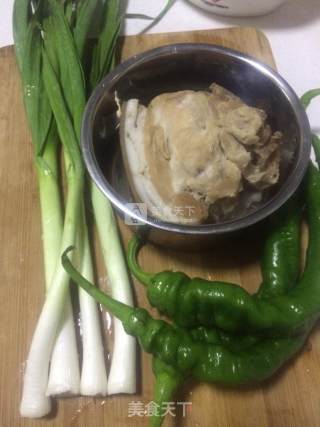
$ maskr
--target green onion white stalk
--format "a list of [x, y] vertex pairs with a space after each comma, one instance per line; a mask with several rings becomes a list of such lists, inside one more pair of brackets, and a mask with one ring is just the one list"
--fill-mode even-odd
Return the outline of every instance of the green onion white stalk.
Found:
[[[110, 203], [93, 183], [91, 189], [92, 203], [101, 246], [111, 288], [111, 293], [113, 298], [128, 305], [133, 305], [132, 292], [128, 274], [119, 237], [116, 220]], [[135, 393], [136, 389], [136, 342], [134, 338], [126, 334], [120, 321], [114, 318], [114, 342], [111, 365], [108, 382], [108, 394], [127, 393]]]
[[[37, 163], [37, 173], [39, 185], [41, 217], [42, 223], [42, 236], [46, 284], [46, 292], [48, 292], [59, 257], [62, 233], [63, 228], [61, 202], [61, 195], [59, 183], [58, 170], [57, 136], [55, 132], [50, 131], [42, 158]], [[80, 374], [72, 309], [70, 301], [70, 295], [67, 291], [67, 303], [64, 309], [64, 314], [56, 338], [50, 364], [50, 371], [53, 375], [54, 383], [51, 382], [49, 391], [56, 394], [58, 389], [60, 393], [75, 394], [79, 393], [80, 378]], [[25, 402], [29, 402], [36, 412], [38, 411], [35, 403], [37, 400], [33, 394], [25, 397]], [[31, 408], [23, 410], [33, 417]], [[46, 407], [47, 405], [47, 397], [42, 397]], [[40, 408], [42, 399], [38, 397]]]
[[[45, 266], [46, 290], [48, 292], [56, 267], [60, 250], [61, 240], [63, 228], [63, 222], [61, 204], [61, 193], [59, 183], [59, 176], [57, 145], [57, 135], [55, 131], [47, 142], [42, 159], [44, 163], [40, 163], [37, 168], [38, 174], [42, 227], [42, 234], [44, 261]], [[66, 301], [60, 325], [55, 341], [50, 363], [50, 373], [49, 380], [46, 392], [47, 396], [59, 394], [78, 394], [80, 385], [80, 373], [72, 307], [70, 299], [70, 293], [67, 291]], [[46, 165], [45, 169], [39, 165]], [[33, 396], [30, 396], [30, 400], [33, 401]], [[50, 143], [50, 138], [54, 139]]]
[[[94, 299], [89, 297], [83, 292], [79, 292], [81, 318], [81, 325], [83, 349], [83, 357], [80, 388], [81, 395], [92, 396], [100, 395], [105, 396], [107, 393], [107, 378], [105, 358], [101, 335], [101, 328], [99, 314], [97, 305]], [[83, 246], [81, 252], [82, 257], [81, 262], [81, 273], [85, 278], [94, 277], [90, 246], [87, 226], [85, 220], [84, 206], [83, 205], [82, 227], [80, 228], [83, 241]]]
[[80, 391], [80, 373], [78, 352], [75, 331], [73, 312], [70, 296], [70, 292], [67, 291], [64, 305], [51, 357], [48, 383], [46, 391], [46, 396], [54, 396], [62, 394], [70, 396], [73, 395], [78, 395]]

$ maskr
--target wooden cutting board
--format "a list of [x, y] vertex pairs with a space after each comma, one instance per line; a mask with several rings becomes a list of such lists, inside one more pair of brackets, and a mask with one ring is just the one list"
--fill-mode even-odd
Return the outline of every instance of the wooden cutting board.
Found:
[[[32, 162], [32, 148], [21, 98], [21, 89], [12, 48], [0, 49], [0, 241], [0, 300], [2, 305], [0, 315], [0, 427], [30, 427], [48, 426], [57, 427], [147, 426], [148, 417], [128, 417], [130, 403], [139, 401], [146, 404], [152, 400], [153, 381], [150, 356], [144, 354], [139, 357], [138, 375], [141, 379], [137, 393], [133, 396], [113, 396], [102, 399], [80, 398], [58, 399], [50, 416], [40, 420], [20, 419], [19, 414], [23, 368], [32, 335], [44, 298], [44, 288], [39, 207], [37, 183]], [[258, 386], [244, 389], [229, 389], [202, 384], [189, 384], [182, 389], [178, 397], [178, 401], [193, 402], [188, 408], [187, 416], [167, 417], [164, 426], [189, 427], [251, 427], [262, 426], [285, 427], [318, 426], [320, 421], [320, 335], [317, 327], [311, 338], [300, 355], [289, 364], [272, 380]], [[184, 254], [150, 246], [144, 248], [141, 255], [141, 263], [148, 271], [158, 271], [169, 268], [182, 270], [191, 275], [197, 275], [210, 279], [221, 279], [241, 284], [251, 291], [256, 289], [260, 281], [258, 262], [260, 256], [262, 236], [255, 236], [256, 240], [246, 241], [227, 247], [219, 247], [207, 254]], [[176, 42], [202, 42], [223, 45], [252, 55], [271, 66], [275, 65], [269, 44], [264, 35], [252, 28], [231, 28], [233, 29], [126, 37], [123, 43], [123, 58], [153, 47]], [[148, 307], [143, 289], [138, 283], [134, 283], [138, 304]], [[125, 244], [130, 234], [124, 226], [120, 224]], [[102, 265], [98, 262], [98, 278], [106, 277]]]

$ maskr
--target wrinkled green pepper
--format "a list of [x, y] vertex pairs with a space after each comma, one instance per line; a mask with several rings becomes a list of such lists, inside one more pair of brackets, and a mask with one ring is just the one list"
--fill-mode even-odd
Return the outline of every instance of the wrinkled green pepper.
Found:
[[303, 201], [299, 190], [282, 208], [270, 217], [269, 222], [268, 233], [264, 247], [261, 264], [261, 271], [263, 280], [258, 292], [259, 298], [269, 298], [285, 294], [293, 287], [300, 275], [300, 268], [301, 234], [300, 230], [303, 207]]
[[203, 343], [193, 339], [192, 335], [185, 329], [171, 325], [164, 321], [153, 319], [145, 309], [130, 307], [115, 300], [98, 289], [79, 274], [72, 265], [65, 251], [63, 258], [63, 266], [73, 280], [106, 308], [109, 312], [122, 321], [125, 330], [129, 334], [137, 338], [142, 348], [173, 369], [184, 378], [191, 376], [201, 381], [212, 382], [234, 385], [244, 384], [263, 380], [271, 375], [301, 347], [315, 320], [309, 324], [304, 333], [296, 337], [278, 338], [262, 338], [245, 351], [234, 353], [220, 345]]
[[[264, 299], [279, 295], [284, 295], [287, 291], [293, 287], [300, 274], [300, 250], [301, 246], [300, 231], [303, 204], [299, 192], [278, 211], [272, 215], [268, 222], [268, 233], [262, 256], [261, 268], [263, 280], [259, 288], [257, 296]], [[239, 351], [247, 348], [257, 342], [259, 337], [252, 335], [241, 336], [227, 333], [217, 329], [200, 326], [190, 331], [194, 339], [204, 342], [223, 345], [232, 351]]]
[[[285, 336], [299, 332], [306, 326], [318, 307], [313, 305], [312, 290], [306, 296], [302, 285], [284, 295], [291, 284], [295, 282], [299, 274], [300, 263], [299, 259], [300, 249], [299, 228], [301, 213], [301, 201], [299, 210], [295, 201], [289, 210], [288, 219], [283, 230], [268, 238], [267, 245], [273, 250], [267, 250], [262, 265], [262, 269], [264, 281], [258, 295], [251, 295], [244, 289], [234, 284], [219, 282], [211, 282], [198, 278], [191, 279], [183, 273], [167, 271], [153, 275], [143, 272], [135, 260], [141, 243], [137, 237], [133, 238], [129, 244], [128, 255], [129, 266], [135, 277], [147, 286], [147, 293], [150, 303], [172, 319], [181, 327], [195, 328], [199, 326], [210, 327], [216, 327], [225, 331], [235, 333], [239, 332], [268, 334], [272, 336]], [[320, 189], [313, 189], [316, 192], [320, 193]]]
[[[195, 340], [185, 329], [172, 326], [161, 320], [156, 320], [151, 317], [146, 310], [127, 306], [113, 299], [91, 284], [74, 269], [65, 253], [63, 257], [63, 264], [70, 277], [106, 308], [110, 313], [121, 320], [127, 333], [137, 338], [142, 348], [155, 356], [155, 362], [158, 367], [156, 371], [155, 402], [159, 404], [164, 401], [170, 401], [174, 392], [181, 383], [190, 377], [202, 381], [230, 385], [238, 385], [261, 381], [269, 377], [275, 372], [301, 348], [305, 341], [307, 335], [307, 331], [296, 337], [276, 339], [261, 339], [247, 349], [239, 352], [232, 352], [221, 345], [209, 344]], [[161, 424], [161, 414], [157, 417], [153, 417], [151, 426], [157, 426]], [[313, 326], [310, 322], [308, 331]]]

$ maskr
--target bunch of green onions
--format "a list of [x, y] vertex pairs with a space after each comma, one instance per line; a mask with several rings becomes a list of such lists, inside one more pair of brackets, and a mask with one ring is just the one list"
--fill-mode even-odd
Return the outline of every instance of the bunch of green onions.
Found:
[[[121, 323], [115, 322], [115, 337], [112, 361], [108, 381], [106, 371], [98, 310], [95, 302], [82, 291], [79, 296], [80, 302], [83, 354], [80, 374], [72, 307], [68, 288], [69, 278], [60, 263], [61, 255], [68, 245], [77, 247], [75, 262], [83, 275], [89, 280], [93, 281], [93, 271], [84, 197], [86, 181], [79, 146], [81, 122], [87, 96], [113, 65], [115, 48], [121, 22], [119, 0], [105, 0], [97, 14], [98, 0], [16, 0], [14, 7], [14, 35], [17, 61], [21, 76], [25, 107], [34, 146], [34, 161], [38, 178], [40, 197], [46, 290], [46, 299], [34, 333], [26, 365], [20, 413], [24, 417], [42, 417], [51, 411], [50, 395], [63, 394], [101, 395], [119, 393], [134, 393], [136, 386], [135, 361], [135, 341], [124, 332]], [[115, 219], [111, 205], [92, 183], [89, 188], [93, 210], [113, 297], [132, 306], [132, 295]], [[63, 197], [60, 174], [60, 151], [61, 147], [67, 189], [64, 210], [61, 201]], [[94, 21], [98, 39], [89, 40], [89, 31]]]

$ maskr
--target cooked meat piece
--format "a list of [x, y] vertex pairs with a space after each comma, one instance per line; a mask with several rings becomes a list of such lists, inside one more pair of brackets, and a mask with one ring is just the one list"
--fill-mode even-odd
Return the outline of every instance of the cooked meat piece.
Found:
[[121, 143], [127, 171], [134, 191], [140, 201], [144, 201], [155, 215], [167, 221], [196, 223], [203, 222], [208, 218], [209, 210], [229, 214], [237, 206], [239, 197], [247, 181], [261, 191], [279, 180], [279, 146], [282, 136], [280, 132], [273, 133], [266, 121], [267, 117], [264, 111], [248, 106], [232, 93], [218, 85], [212, 84], [208, 91], [194, 91], [188, 90], [172, 93], [161, 94], [153, 99], [147, 108], [139, 104], [137, 100], [131, 100], [124, 104], [121, 128]]
[[277, 183], [279, 179], [279, 170], [280, 158], [279, 143], [282, 138], [282, 134], [279, 132], [275, 132], [269, 141], [264, 146], [258, 146], [253, 149], [253, 162], [251, 163], [244, 169], [243, 174], [246, 180], [257, 188], [262, 190], [271, 186]]
[[241, 143], [245, 145], [250, 145], [257, 144], [260, 138], [259, 133], [265, 124], [266, 118], [266, 113], [259, 109], [251, 107], [243, 103], [240, 98], [218, 85], [213, 83], [210, 87], [211, 94], [210, 99], [210, 105], [217, 116], [220, 123], [220, 126], [227, 130], [227, 132], [236, 138]]
[[146, 119], [144, 144], [145, 154], [151, 178], [161, 197], [167, 203], [172, 199], [173, 195], [187, 192], [206, 207], [222, 197], [235, 196], [241, 188], [241, 170], [225, 156], [220, 144], [220, 131], [216, 124], [217, 119], [213, 116], [208, 97], [204, 92], [183, 91], [175, 94], [164, 94], [157, 97], [149, 105]]
[[235, 137], [227, 131], [222, 130], [220, 133], [220, 144], [225, 156], [231, 161], [236, 164], [241, 171], [244, 170], [249, 163], [251, 159], [251, 154], [247, 151], [245, 147], [241, 145]]

